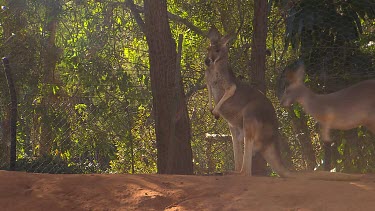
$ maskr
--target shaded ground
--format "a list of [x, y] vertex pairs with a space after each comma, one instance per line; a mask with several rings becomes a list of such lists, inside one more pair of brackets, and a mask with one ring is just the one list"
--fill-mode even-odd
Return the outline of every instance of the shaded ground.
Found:
[[29, 173], [0, 171], [0, 210], [118, 210], [273, 210], [303, 211], [314, 210], [320, 211], [327, 210], [375, 210], [375, 180], [369, 179], [358, 181], [324, 181], [300, 179], [289, 179], [261, 177], [227, 176], [187, 176], [165, 175], [65, 175], [33, 174]]

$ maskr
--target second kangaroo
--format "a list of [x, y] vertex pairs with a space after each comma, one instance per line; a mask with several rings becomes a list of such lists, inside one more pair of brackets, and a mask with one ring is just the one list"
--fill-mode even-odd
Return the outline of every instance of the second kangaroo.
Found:
[[336, 92], [324, 95], [315, 94], [303, 84], [304, 74], [304, 67], [301, 63], [297, 68], [297, 70], [291, 70], [287, 69], [286, 76], [289, 85], [286, 89], [281, 99], [281, 104], [284, 106], [289, 106], [297, 101], [302, 106], [306, 113], [310, 114], [316, 120], [321, 124], [321, 133], [323, 141], [327, 142], [331, 142], [330, 133], [329, 135], [330, 129], [336, 129], [347, 130], [357, 127], [361, 125], [367, 127], [375, 136], [375, 80], [367, 80]]

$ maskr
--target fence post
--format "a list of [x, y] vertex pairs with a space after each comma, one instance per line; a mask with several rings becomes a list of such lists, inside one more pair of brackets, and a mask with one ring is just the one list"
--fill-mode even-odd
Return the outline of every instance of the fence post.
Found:
[[10, 127], [10, 170], [15, 170], [16, 162], [16, 137], [17, 125], [16, 126], [17, 119], [17, 99], [15, 87], [10, 68], [9, 61], [6, 57], [3, 57], [2, 59], [6, 77], [8, 85], [10, 95], [11, 105]]

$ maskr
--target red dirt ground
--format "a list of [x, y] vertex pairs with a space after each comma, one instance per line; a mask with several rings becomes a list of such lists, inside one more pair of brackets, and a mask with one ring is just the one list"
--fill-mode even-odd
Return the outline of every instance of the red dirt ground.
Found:
[[302, 179], [261, 177], [248, 177], [235, 175], [221, 176], [202, 176], [150, 175], [70, 175], [34, 174], [21, 172], [0, 171], [0, 210], [108, 210], [255, 210], [260, 211], [264, 210], [307, 211], [313, 210], [322, 211], [327, 210], [331, 211], [354, 210], [375, 210], [375, 179], [362, 179], [358, 181], [323, 181]]

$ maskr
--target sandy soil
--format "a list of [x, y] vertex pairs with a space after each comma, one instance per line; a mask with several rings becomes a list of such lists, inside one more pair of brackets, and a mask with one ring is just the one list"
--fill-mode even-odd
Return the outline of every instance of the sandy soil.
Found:
[[375, 210], [375, 179], [362, 179], [358, 181], [325, 181], [301, 179], [261, 177], [227, 176], [189, 176], [167, 175], [65, 175], [33, 174], [29, 173], [0, 171], [0, 210], [126, 210], [271, 210], [304, 211], [315, 210], [319, 211], [330, 210]]

